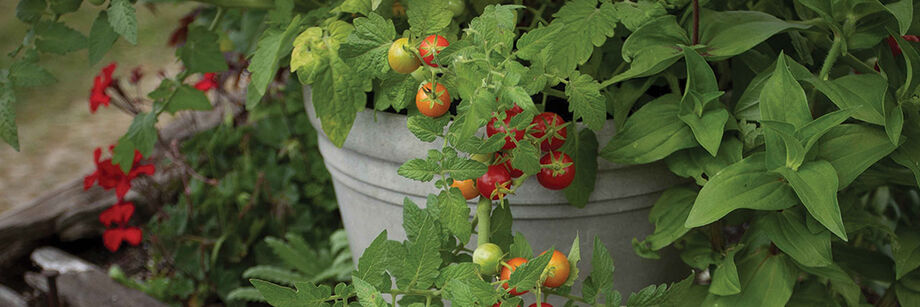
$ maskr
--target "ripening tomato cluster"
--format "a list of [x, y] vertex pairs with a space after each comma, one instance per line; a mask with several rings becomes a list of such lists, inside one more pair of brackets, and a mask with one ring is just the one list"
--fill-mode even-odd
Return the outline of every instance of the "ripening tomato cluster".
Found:
[[[502, 261], [503, 254], [501, 248], [492, 243], [485, 243], [476, 248], [473, 253], [473, 262], [480, 266], [480, 273], [487, 275], [498, 275], [500, 281], [508, 281], [515, 270], [522, 265], [528, 262], [526, 258], [517, 257]], [[565, 255], [557, 250], [553, 250], [550, 261], [544, 269], [541, 278], [543, 287], [550, 288], [556, 288], [562, 286], [569, 278], [571, 268], [571, 264]], [[529, 291], [518, 291], [516, 287], [509, 290], [508, 282], [503, 282], [502, 287], [507, 290], [509, 294], [516, 296], [523, 295]]]
[[[409, 47], [409, 42], [408, 38], [402, 38], [398, 39], [392, 43], [388, 51], [387, 59], [390, 66], [393, 70], [399, 73], [406, 74], [413, 73], [420, 67], [422, 62], [431, 67], [439, 67], [435, 57], [445, 48], [450, 45], [447, 39], [439, 35], [430, 35], [421, 42], [415, 53]], [[451, 102], [451, 97], [446, 89], [442, 84], [435, 82], [425, 82], [418, 90], [416, 97], [416, 105], [421, 114], [434, 118], [439, 117], [445, 114], [449, 109]]]

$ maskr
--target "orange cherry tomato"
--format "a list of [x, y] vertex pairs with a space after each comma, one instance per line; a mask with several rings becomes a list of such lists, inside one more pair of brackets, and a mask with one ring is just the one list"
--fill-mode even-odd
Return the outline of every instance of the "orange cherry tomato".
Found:
[[422, 86], [418, 91], [416, 97], [416, 105], [419, 111], [423, 114], [430, 117], [439, 117], [447, 112], [450, 106], [451, 100], [446, 88], [441, 84], [436, 84], [432, 92], [432, 87], [430, 82]]
[[454, 180], [450, 187], [456, 187], [460, 190], [463, 195], [465, 199], [469, 200], [474, 198], [480, 194], [474, 183], [474, 180], [470, 179], [459, 181]]
[[561, 286], [568, 280], [570, 272], [570, 263], [565, 255], [557, 250], [554, 250], [551, 259], [544, 272], [548, 274], [546, 279], [543, 284], [545, 287], [554, 288]]
[[[523, 264], [528, 262], [528, 260], [521, 257], [516, 257], [518, 258], [513, 258], [507, 261], [507, 264], [512, 268], [506, 266], [502, 266], [501, 274], [500, 275], [500, 279], [504, 281], [509, 280], [511, 275], [513, 271], [515, 271], [517, 267]], [[529, 291], [519, 292], [515, 289], [511, 289], [510, 294], [517, 296], [527, 293]], [[509, 287], [507, 283], [504, 283], [503, 286], [506, 290]]]

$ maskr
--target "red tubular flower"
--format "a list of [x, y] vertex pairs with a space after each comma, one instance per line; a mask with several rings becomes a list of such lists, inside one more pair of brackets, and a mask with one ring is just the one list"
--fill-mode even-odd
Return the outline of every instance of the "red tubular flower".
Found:
[[98, 181], [99, 186], [106, 190], [115, 188], [117, 197], [120, 203], [126, 194], [131, 189], [133, 179], [140, 175], [153, 175], [155, 172], [155, 166], [151, 164], [143, 165], [138, 164], [143, 157], [138, 151], [135, 151], [135, 155], [131, 170], [126, 174], [117, 166], [113, 164], [111, 158], [100, 161], [101, 155], [101, 149], [97, 148], [94, 153], [94, 160], [97, 168], [95, 172], [89, 175], [84, 178], [84, 189], [88, 190], [94, 183]]
[[[902, 51], [893, 36], [888, 36], [886, 40], [892, 52], [893, 56], [897, 57], [897, 56], [901, 55]], [[916, 42], [920, 42], [920, 37], [913, 35], [905, 35], [901, 37], [907, 41]]]
[[103, 233], [103, 242], [106, 248], [113, 252], [117, 251], [124, 240], [131, 245], [135, 246], [140, 244], [142, 237], [142, 232], [140, 228], [134, 227], [121, 227], [108, 229]]
[[130, 202], [119, 202], [107, 209], [100, 213], [99, 218], [100, 222], [109, 228], [112, 224], [122, 225], [126, 224], [130, 219], [134, 212], [135, 208], [134, 204]]
[[195, 84], [194, 87], [199, 90], [205, 92], [209, 91], [209, 90], [218, 86], [217, 78], [216, 77], [216, 73], [205, 73], [202, 79]]
[[106, 94], [105, 89], [111, 85], [112, 81], [112, 74], [117, 66], [114, 62], [102, 68], [101, 72], [95, 76], [89, 101], [91, 113], [95, 113], [100, 105], [108, 106], [111, 98]]

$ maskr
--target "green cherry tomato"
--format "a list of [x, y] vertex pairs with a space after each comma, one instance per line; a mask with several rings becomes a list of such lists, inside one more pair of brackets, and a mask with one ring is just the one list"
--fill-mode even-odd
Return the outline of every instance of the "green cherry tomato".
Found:
[[405, 48], [408, 43], [408, 38], [400, 38], [393, 42], [389, 49], [387, 58], [389, 64], [393, 70], [399, 73], [406, 74], [412, 73], [414, 71], [420, 66], [420, 63], [412, 53]]
[[466, 4], [464, 0], [447, 0], [447, 5], [450, 10], [453, 14], [454, 17], [460, 16], [464, 13], [466, 8]]
[[500, 268], [500, 264], [503, 254], [501, 248], [495, 244], [491, 243], [486, 243], [476, 248], [476, 249], [473, 253], [473, 262], [479, 265], [481, 270], [481, 273], [487, 275], [493, 275], [498, 273]]

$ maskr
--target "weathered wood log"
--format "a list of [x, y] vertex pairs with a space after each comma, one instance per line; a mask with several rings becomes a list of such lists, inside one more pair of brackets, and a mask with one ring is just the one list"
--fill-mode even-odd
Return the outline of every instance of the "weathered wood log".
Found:
[[0, 285], [0, 306], [19, 307], [26, 307], [27, 305], [25, 299], [16, 292], [9, 288], [2, 285]]
[[[114, 190], [105, 191], [96, 185], [84, 192], [82, 177], [70, 181], [25, 204], [0, 214], [0, 271], [12, 264], [15, 260], [25, 256], [33, 249], [46, 242], [55, 240], [68, 241], [99, 235], [103, 229], [97, 217], [100, 212], [116, 202]], [[239, 114], [242, 109], [230, 103], [224, 103], [213, 110], [201, 112], [189, 112], [160, 129], [160, 140], [147, 164], [162, 161], [170, 144], [179, 143], [202, 131], [215, 127], [221, 123], [226, 113]], [[150, 177], [140, 177], [133, 182], [133, 190], [126, 195], [126, 199], [135, 203], [138, 216], [147, 216], [169, 199], [180, 189], [181, 178], [185, 175], [185, 170], [174, 165], [159, 165], [156, 174]], [[95, 169], [87, 168], [86, 175], [90, 174]]]
[[53, 290], [48, 275], [32, 272], [26, 273], [26, 282], [34, 288], [46, 294], [56, 295], [55, 299], [67, 306], [76, 307], [127, 306], [168, 306], [142, 292], [122, 285], [112, 279], [98, 267], [56, 248], [50, 247], [42, 247], [35, 250], [31, 255], [32, 261], [46, 272], [54, 272], [53, 279]]

